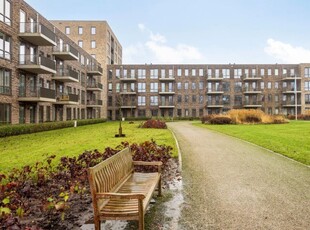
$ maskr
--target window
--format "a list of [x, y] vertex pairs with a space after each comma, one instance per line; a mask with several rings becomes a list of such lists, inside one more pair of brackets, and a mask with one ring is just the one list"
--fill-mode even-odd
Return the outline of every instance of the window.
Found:
[[199, 95], [199, 104], [203, 104], [204, 98], [204, 96], [203, 95]]
[[235, 82], [235, 84], [234, 91], [237, 92], [241, 92], [242, 90], [242, 82]]
[[97, 41], [93, 40], [91, 42], [91, 48], [94, 48], [92, 49], [96, 48], [96, 42]]
[[177, 111], [177, 116], [180, 117], [182, 116], [182, 111], [183, 110], [179, 109]]
[[120, 69], [116, 69], [115, 72], [115, 74], [116, 78], [120, 78]]
[[242, 105], [242, 96], [235, 96], [234, 100], [234, 104], [237, 105]]
[[267, 72], [268, 76], [271, 76], [272, 74], [272, 70], [270, 69], [269, 68]]
[[182, 74], [182, 69], [177, 69], [177, 76], [181, 76]]
[[191, 73], [192, 76], [196, 76], [196, 69], [192, 69], [192, 75]]
[[192, 95], [192, 103], [196, 103], [196, 95]]
[[274, 88], [277, 89], [279, 88], [279, 82], [275, 82]]
[[130, 76], [131, 78], [135, 78], [135, 69], [131, 69], [130, 72]]
[[279, 70], [277, 69], [274, 70], [274, 75], [277, 76], [279, 75]]
[[138, 83], [138, 92], [146, 92], [146, 83]]
[[199, 69], [199, 76], [203, 76], [203, 71], [204, 73], [203, 69]]
[[199, 84], [199, 90], [203, 90], [204, 85], [203, 81], [200, 81]]
[[220, 76], [220, 70], [219, 69], [215, 69], [215, 78], [219, 78]]
[[169, 74], [169, 78], [173, 78], [174, 76], [173, 70], [171, 69], [169, 69], [168, 74]]
[[158, 106], [158, 96], [151, 96], [150, 99], [150, 105], [153, 106]]
[[145, 79], [146, 74], [146, 70], [144, 69], [138, 69], [138, 78], [141, 79]]
[[310, 104], [310, 94], [305, 94], [305, 104]]
[[182, 95], [178, 95], [177, 97], [177, 101], [178, 103], [182, 103]]
[[181, 82], [177, 82], [177, 89], [180, 90], [182, 89], [182, 83]]
[[187, 90], [188, 90], [189, 84], [190, 83], [186, 82], [184, 84], [184, 89]]
[[120, 83], [116, 83], [116, 91], [117, 93], [120, 92]]
[[244, 76], [245, 78], [249, 77], [249, 69], [244, 69]]
[[234, 78], [240, 78], [242, 74], [242, 69], [234, 69]]
[[260, 89], [263, 90], [264, 88], [264, 82], [261, 82], [260, 85]]
[[223, 99], [222, 100], [224, 105], [229, 105], [230, 103], [230, 95], [223, 95]]
[[267, 83], [267, 88], [270, 89], [272, 88], [272, 83], [270, 82]]
[[146, 97], [144, 96], [138, 96], [138, 106], [145, 106], [146, 104]]
[[11, 71], [3, 69], [0, 69], [0, 94], [5, 94], [10, 95], [11, 93]]
[[9, 59], [11, 59], [11, 37], [1, 32], [0, 33], [0, 58]]
[[65, 33], [66, 35], [70, 35], [70, 28], [71, 27], [67, 26], [65, 28]]
[[111, 92], [112, 92], [113, 88], [113, 87], [112, 83], [108, 83], [108, 91]]
[[189, 95], [185, 95], [184, 100], [185, 103], [188, 103], [189, 101]]
[[208, 79], [209, 78], [213, 77], [212, 76], [212, 69], [208, 69], [207, 72]]
[[186, 77], [189, 76], [189, 70], [187, 69], [185, 69], [185, 75]]
[[153, 79], [157, 79], [158, 77], [158, 69], [151, 69], [150, 72], [150, 78]]
[[0, 124], [6, 124], [11, 123], [11, 104], [1, 103], [0, 104]]
[[224, 93], [225, 92], [229, 92], [230, 90], [230, 82], [223, 82], [222, 85]]
[[290, 76], [293, 77], [295, 76], [295, 69], [290, 69]]
[[96, 59], [96, 54], [91, 54], [92, 58]]
[[308, 78], [310, 77], [310, 67], [308, 67], [304, 69], [304, 76]]
[[0, 21], [1, 21], [7, 24], [7, 25], [11, 25], [11, 2], [8, 0], [0, 0]]
[[260, 69], [260, 75], [263, 76], [265, 75], [265, 69]]
[[252, 77], [255, 78], [256, 76], [256, 69], [252, 69]]
[[91, 29], [91, 34], [94, 35], [96, 34], [96, 27], [92, 26]]
[[150, 83], [150, 92], [158, 92], [158, 83], [157, 82], [154, 82]]
[[161, 69], [161, 78], [165, 78], [166, 69], [165, 71], [165, 69]]
[[274, 101], [277, 102], [279, 101], [279, 95], [275, 94], [277, 95], [274, 95]]
[[[310, 81], [305, 81], [304, 90], [306, 91], [310, 91]], [[1, 80], [1, 75], [0, 78]], [[1, 81], [0, 83], [1, 85]]]
[[227, 79], [230, 78], [230, 69], [222, 69], [222, 72], [223, 78]]
[[272, 95], [270, 94], [268, 94], [268, 102], [272, 102]]
[[79, 39], [78, 44], [82, 49], [83, 47], [83, 42], [84, 41], [80, 40]]
[[83, 27], [79, 26], [78, 29], [78, 34], [81, 35], [83, 34]]
[[195, 90], [196, 88], [196, 83], [194, 82], [192, 82], [192, 90]]

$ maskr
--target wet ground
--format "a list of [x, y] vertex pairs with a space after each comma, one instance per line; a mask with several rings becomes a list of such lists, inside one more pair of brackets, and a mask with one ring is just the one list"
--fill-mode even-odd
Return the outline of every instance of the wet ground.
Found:
[[[146, 230], [160, 229], [176, 230], [251, 229], [310, 229], [310, 168], [306, 166], [244, 141], [198, 127], [193, 126], [188, 122], [168, 123], [169, 128], [173, 130], [178, 140], [182, 155], [182, 181], [176, 172], [172, 176], [176, 176], [175, 181], [166, 185], [162, 198], [156, 198], [145, 217], [146, 223]], [[102, 224], [102, 229], [121, 230], [137, 229], [136, 222], [108, 221]], [[86, 224], [81, 228], [87, 230], [93, 229], [93, 224]]]

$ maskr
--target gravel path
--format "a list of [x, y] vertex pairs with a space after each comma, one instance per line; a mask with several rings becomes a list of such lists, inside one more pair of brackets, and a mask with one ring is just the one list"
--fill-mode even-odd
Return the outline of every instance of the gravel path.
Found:
[[184, 200], [178, 229], [204, 229], [310, 229], [310, 168], [264, 149], [229, 136], [191, 125], [189, 122], [177, 122], [168, 124], [175, 134], [179, 142], [182, 154], [183, 174], [183, 196]]

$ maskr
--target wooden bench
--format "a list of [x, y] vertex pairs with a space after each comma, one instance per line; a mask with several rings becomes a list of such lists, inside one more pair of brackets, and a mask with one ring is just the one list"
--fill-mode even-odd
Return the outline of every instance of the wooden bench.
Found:
[[[129, 148], [125, 148], [125, 149], [95, 166], [88, 169], [88, 175], [94, 211], [94, 216], [95, 230], [100, 230], [100, 222], [103, 220], [139, 220], [139, 230], [144, 230], [144, 216], [148, 205], [157, 186], [158, 188], [158, 196], [161, 196], [161, 168], [162, 162], [153, 162], [133, 161]], [[134, 172], [134, 165], [152, 165], [158, 166], [158, 172], [152, 173], [146, 173]]]

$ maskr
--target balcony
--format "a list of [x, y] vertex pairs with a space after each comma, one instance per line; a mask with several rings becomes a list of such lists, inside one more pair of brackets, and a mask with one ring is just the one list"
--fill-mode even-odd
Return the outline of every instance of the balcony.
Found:
[[26, 23], [20, 23], [20, 30], [18, 36], [26, 41], [27, 41], [34, 45], [39, 46], [56, 46], [56, 37], [55, 33], [42, 24], [35, 22], [30, 23], [32, 22]]
[[87, 105], [85, 106], [90, 108], [91, 107], [100, 107], [98, 108], [102, 107], [103, 103], [102, 100], [87, 100]]
[[296, 107], [296, 104], [297, 104], [297, 107], [300, 107], [301, 105], [301, 101], [299, 100], [297, 100], [297, 103], [294, 101], [296, 100], [291, 100], [287, 101], [283, 101], [282, 103], [282, 107]]
[[244, 88], [244, 89], [243, 93], [246, 94], [261, 94], [262, 92], [262, 91], [255, 88]]
[[41, 87], [36, 87], [38, 88], [32, 87], [25, 87], [21, 86], [20, 88], [19, 86], [19, 94], [18, 101], [27, 102], [56, 102], [56, 91], [52, 89], [49, 89]]
[[121, 81], [124, 82], [133, 82], [138, 80], [134, 77], [122, 77], [118, 79]]
[[56, 97], [56, 103], [54, 104], [67, 105], [78, 105], [79, 103], [79, 95], [71, 94], [60, 94], [60, 95]]
[[79, 79], [78, 72], [75, 71], [70, 69], [58, 68], [56, 73], [57, 74], [53, 75], [52, 79], [55, 80], [62, 82], [79, 82]]
[[124, 103], [126, 104], [122, 104], [121, 107], [123, 109], [135, 109], [136, 107], [135, 103], [129, 104], [131, 103]]
[[206, 107], [209, 108], [223, 108], [224, 106], [222, 102], [218, 101], [213, 101], [215, 102], [208, 102]]
[[257, 101], [245, 101], [243, 107], [246, 108], [258, 108], [262, 107], [262, 106], [261, 102]]
[[207, 77], [207, 81], [222, 81], [223, 79], [223, 75], [218, 75], [220, 76], [209, 76]]
[[166, 78], [163, 77], [159, 78], [159, 81], [175, 81], [175, 78], [173, 77], [168, 77]]
[[296, 76], [294, 75], [290, 75], [284, 74], [286, 75], [283, 75], [281, 80], [284, 81], [295, 81], [295, 78], [297, 80], [301, 80], [301, 77], [297, 75]]
[[165, 109], [166, 108], [174, 108], [175, 106], [173, 102], [163, 102], [159, 104], [159, 108]]
[[87, 68], [87, 74], [90, 75], [94, 75], [101, 76], [103, 74], [103, 70], [101, 66], [93, 65], [88, 65]]
[[90, 91], [102, 91], [103, 89], [103, 87], [101, 83], [92, 82], [88, 82], [87, 85], [87, 90]]
[[18, 68], [25, 71], [36, 74], [56, 74], [56, 65], [55, 61], [50, 59], [43, 56], [33, 55], [28, 55], [20, 54], [19, 57], [19, 63], [17, 67]]
[[136, 91], [133, 89], [128, 90], [126, 89], [125, 91], [125, 89], [119, 93], [122, 95], [136, 95]]
[[161, 91], [160, 90], [159, 95], [173, 95], [176, 93], [172, 90], [167, 90], [169, 91]]
[[225, 92], [220, 88], [216, 89], [207, 89], [207, 94], [222, 94]]
[[[294, 94], [295, 92], [295, 88], [293, 87], [285, 87], [287, 88], [282, 88], [282, 93], [285, 94]], [[302, 88], [298, 87], [297, 86], [296, 93], [301, 93], [301, 89]]]
[[248, 75], [242, 75], [242, 80], [245, 81], [255, 81], [262, 80], [262, 77], [261, 76], [251, 75], [252, 76]]
[[77, 60], [79, 59], [79, 55], [77, 50], [70, 45], [68, 44], [57, 44], [57, 46], [53, 47], [53, 54], [55, 57], [60, 59], [64, 61], [69, 60], [67, 61], [73, 60]]

